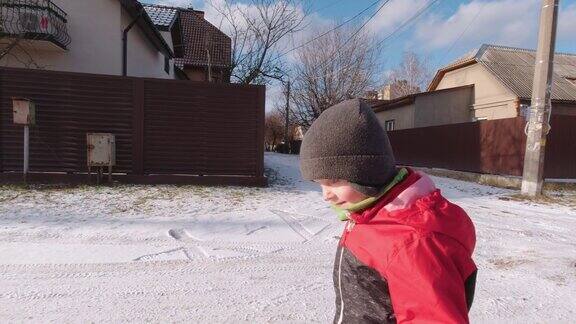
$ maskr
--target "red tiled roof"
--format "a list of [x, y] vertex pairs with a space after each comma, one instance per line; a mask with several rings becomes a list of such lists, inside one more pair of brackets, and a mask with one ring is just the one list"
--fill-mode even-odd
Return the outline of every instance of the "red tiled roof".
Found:
[[230, 67], [231, 63], [231, 39], [220, 30], [192, 10], [184, 9], [180, 12], [180, 16], [182, 27], [182, 36], [185, 49], [184, 57], [175, 59], [175, 64], [182, 69], [186, 66], [199, 66], [203, 67], [208, 65], [208, 54], [206, 49], [209, 48], [211, 62], [211, 66], [223, 68]]

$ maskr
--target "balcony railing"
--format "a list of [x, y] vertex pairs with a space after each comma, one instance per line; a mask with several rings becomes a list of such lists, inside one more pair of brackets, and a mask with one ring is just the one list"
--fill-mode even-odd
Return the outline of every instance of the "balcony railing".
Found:
[[48, 41], [64, 49], [70, 44], [71, 40], [67, 30], [67, 14], [60, 8], [49, 0], [0, 0], [0, 37], [23, 38], [21, 39]]

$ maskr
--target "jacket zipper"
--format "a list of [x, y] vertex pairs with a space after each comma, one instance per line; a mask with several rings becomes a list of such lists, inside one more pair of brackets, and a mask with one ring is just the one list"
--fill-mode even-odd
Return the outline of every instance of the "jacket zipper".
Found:
[[349, 220], [345, 226], [345, 230], [343, 235], [341, 244], [342, 244], [341, 250], [339, 258], [338, 275], [338, 284], [340, 295], [340, 313], [338, 323], [339, 324], [343, 323], [344, 306], [342, 286], [342, 280], [341, 275], [342, 271], [342, 264], [344, 249], [344, 243], [346, 239], [348, 233], [351, 231], [355, 224], [353, 220]]
[[343, 256], [344, 248], [343, 246], [341, 249], [339, 264], [338, 273], [338, 283], [340, 295], [340, 313], [339, 317], [338, 324], [341, 324], [343, 320], [344, 306], [343, 296], [342, 291], [342, 286], [341, 281], [342, 283], [341, 274], [342, 260]]

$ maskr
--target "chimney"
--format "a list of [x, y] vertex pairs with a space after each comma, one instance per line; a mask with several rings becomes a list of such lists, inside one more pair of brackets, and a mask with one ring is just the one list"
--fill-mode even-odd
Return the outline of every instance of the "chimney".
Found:
[[379, 98], [377, 99], [384, 100], [391, 100], [393, 96], [392, 92], [393, 90], [391, 85], [389, 84], [388, 84], [384, 86], [379, 95]]

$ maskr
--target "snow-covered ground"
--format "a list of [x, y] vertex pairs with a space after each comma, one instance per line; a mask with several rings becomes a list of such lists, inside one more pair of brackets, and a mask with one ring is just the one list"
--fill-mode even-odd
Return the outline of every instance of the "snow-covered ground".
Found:
[[[284, 322], [293, 323], [330, 322], [333, 315], [332, 265], [333, 256], [342, 225], [322, 201], [319, 189], [313, 184], [299, 180], [298, 157], [266, 154], [266, 163], [273, 185], [268, 188], [215, 188], [188, 186], [139, 186], [91, 187], [25, 190], [17, 187], [0, 187], [0, 322], [128, 322], [253, 323]], [[567, 204], [539, 204], [509, 198], [516, 192], [449, 179], [433, 177], [435, 181], [449, 199], [466, 209], [476, 223], [478, 240], [475, 258], [480, 268], [476, 296], [470, 319], [476, 323], [570, 323], [576, 316], [576, 209]]]

